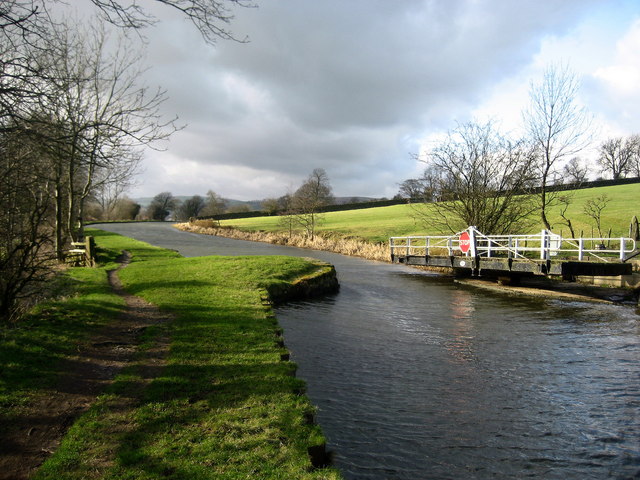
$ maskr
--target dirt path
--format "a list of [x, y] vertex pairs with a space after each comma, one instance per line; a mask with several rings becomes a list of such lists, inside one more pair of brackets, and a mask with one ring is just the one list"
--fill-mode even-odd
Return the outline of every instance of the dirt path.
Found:
[[[126, 303], [126, 309], [118, 319], [101, 329], [85, 343], [78, 346], [78, 354], [66, 360], [60, 369], [68, 372], [57, 387], [29, 406], [23, 415], [9, 425], [0, 425], [0, 429], [3, 433], [0, 448], [0, 480], [18, 480], [27, 479], [57, 448], [67, 430], [79, 416], [87, 410], [102, 391], [111, 383], [118, 372], [133, 360], [143, 333], [148, 327], [171, 320], [169, 316], [139, 297], [133, 296], [124, 291], [117, 274], [117, 270], [108, 271], [109, 282], [114, 292], [123, 297]], [[143, 358], [136, 358], [136, 364], [149, 371], [157, 372], [164, 364], [169, 344], [168, 337], [157, 338], [154, 348], [145, 351]], [[129, 264], [130, 256], [125, 251], [119, 259], [120, 269]]]

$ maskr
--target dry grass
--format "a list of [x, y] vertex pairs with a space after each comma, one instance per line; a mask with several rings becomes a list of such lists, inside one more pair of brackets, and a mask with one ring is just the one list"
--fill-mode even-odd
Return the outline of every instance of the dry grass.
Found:
[[210, 220], [198, 220], [191, 223], [181, 223], [175, 225], [178, 229], [189, 232], [219, 236], [237, 239], [253, 241], [326, 251], [378, 261], [390, 262], [389, 246], [385, 243], [374, 243], [353, 237], [343, 236], [337, 234], [323, 233], [317, 235], [312, 239], [305, 235], [295, 232], [290, 235], [286, 232], [243, 231], [230, 227], [220, 227]]

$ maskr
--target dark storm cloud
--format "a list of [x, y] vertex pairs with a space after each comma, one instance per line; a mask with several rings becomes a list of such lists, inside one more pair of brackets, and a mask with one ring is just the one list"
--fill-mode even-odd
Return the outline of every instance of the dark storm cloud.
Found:
[[[259, 9], [238, 9], [232, 26], [238, 37], [249, 36], [250, 43], [220, 42], [214, 50], [205, 45], [189, 25], [174, 19], [157, 26], [149, 35], [154, 78], [166, 88], [171, 98], [169, 104], [189, 125], [187, 132], [176, 135], [171, 145], [172, 160], [186, 158], [203, 168], [242, 167], [284, 178], [303, 178], [315, 167], [326, 168], [337, 192], [346, 195], [383, 195], [396, 188], [394, 183], [410, 176], [416, 167], [409, 154], [418, 150], [420, 139], [430, 131], [450, 128], [455, 120], [464, 121], [491, 86], [529, 63], [539, 48], [541, 38], [550, 32], [561, 34], [581, 19], [593, 1], [551, 1], [473, 0], [445, 1], [331, 0], [280, 0], [259, 2]], [[274, 185], [270, 192], [224, 192], [226, 196], [258, 197], [284, 190], [286, 185]], [[362, 182], [364, 175], [370, 175], [371, 182]]]

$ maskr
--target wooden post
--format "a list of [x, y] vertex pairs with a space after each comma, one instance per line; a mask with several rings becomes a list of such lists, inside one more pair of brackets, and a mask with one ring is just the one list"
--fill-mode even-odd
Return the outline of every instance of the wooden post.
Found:
[[85, 239], [85, 258], [86, 266], [95, 267], [95, 242], [94, 237], [88, 235]]
[[637, 217], [634, 215], [631, 221], [631, 223], [629, 229], [629, 236], [632, 240], [636, 241], [640, 240], [640, 229]]

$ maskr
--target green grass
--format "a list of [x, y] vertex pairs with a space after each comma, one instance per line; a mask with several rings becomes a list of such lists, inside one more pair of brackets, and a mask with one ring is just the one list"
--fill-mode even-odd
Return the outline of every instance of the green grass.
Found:
[[65, 372], [61, 370], [60, 361], [75, 352], [76, 345], [99, 327], [105, 324], [122, 310], [124, 303], [120, 298], [112, 293], [103, 269], [76, 268], [55, 280], [60, 291], [72, 297], [39, 305], [16, 326], [0, 326], [0, 418], [4, 421], [10, 421], [12, 416], [20, 414], [21, 408], [36, 397], [45, 395], [60, 379]]
[[[44, 306], [17, 328], [3, 330], [0, 345], [0, 396], [6, 421], [33, 397], [53, 387], [62, 373], [55, 368], [58, 361], [73, 353], [76, 344], [121, 311], [123, 301], [109, 292], [104, 268], [112, 268], [119, 251], [127, 249], [135, 260], [119, 274], [126, 289], [149, 300], [174, 315], [175, 321], [147, 330], [137, 362], [121, 373], [105, 394], [69, 429], [59, 448], [32, 478], [41, 479], [154, 479], [161, 478], [184, 479], [336, 479], [341, 477], [334, 469], [312, 469], [307, 449], [325, 442], [320, 428], [306, 421], [314, 410], [304, 393], [304, 382], [294, 377], [295, 364], [280, 360], [284, 350], [279, 342], [277, 322], [265, 300], [267, 290], [327, 268], [296, 257], [215, 257], [181, 258], [177, 254], [110, 233], [91, 230], [97, 241], [99, 256], [105, 267], [72, 269], [69, 275], [75, 295], [71, 298]], [[151, 376], [145, 364], [145, 351], [152, 351], [159, 337], [171, 339], [166, 365]]]
[[[318, 232], [333, 232], [347, 236], [354, 236], [373, 242], [386, 242], [390, 236], [425, 235], [435, 235], [449, 232], [440, 232], [422, 224], [420, 220], [416, 220], [414, 211], [410, 205], [397, 205], [393, 206], [337, 212], [329, 212], [324, 215], [324, 221], [318, 228]], [[625, 185], [584, 189], [575, 191], [573, 201], [566, 214], [572, 219], [577, 236], [582, 230], [585, 236], [591, 236], [591, 227], [597, 237], [594, 221], [581, 212], [587, 200], [606, 194], [611, 200], [602, 213], [603, 234], [611, 228], [613, 236], [626, 236], [631, 218], [635, 215], [640, 217], [640, 184]], [[258, 217], [254, 218], [227, 220], [221, 224], [248, 230], [276, 231], [281, 229], [278, 224], [278, 217]], [[549, 215], [554, 231], [569, 236], [568, 228], [562, 226], [558, 207], [553, 207]], [[528, 233], [540, 232], [542, 224], [536, 224]]]

